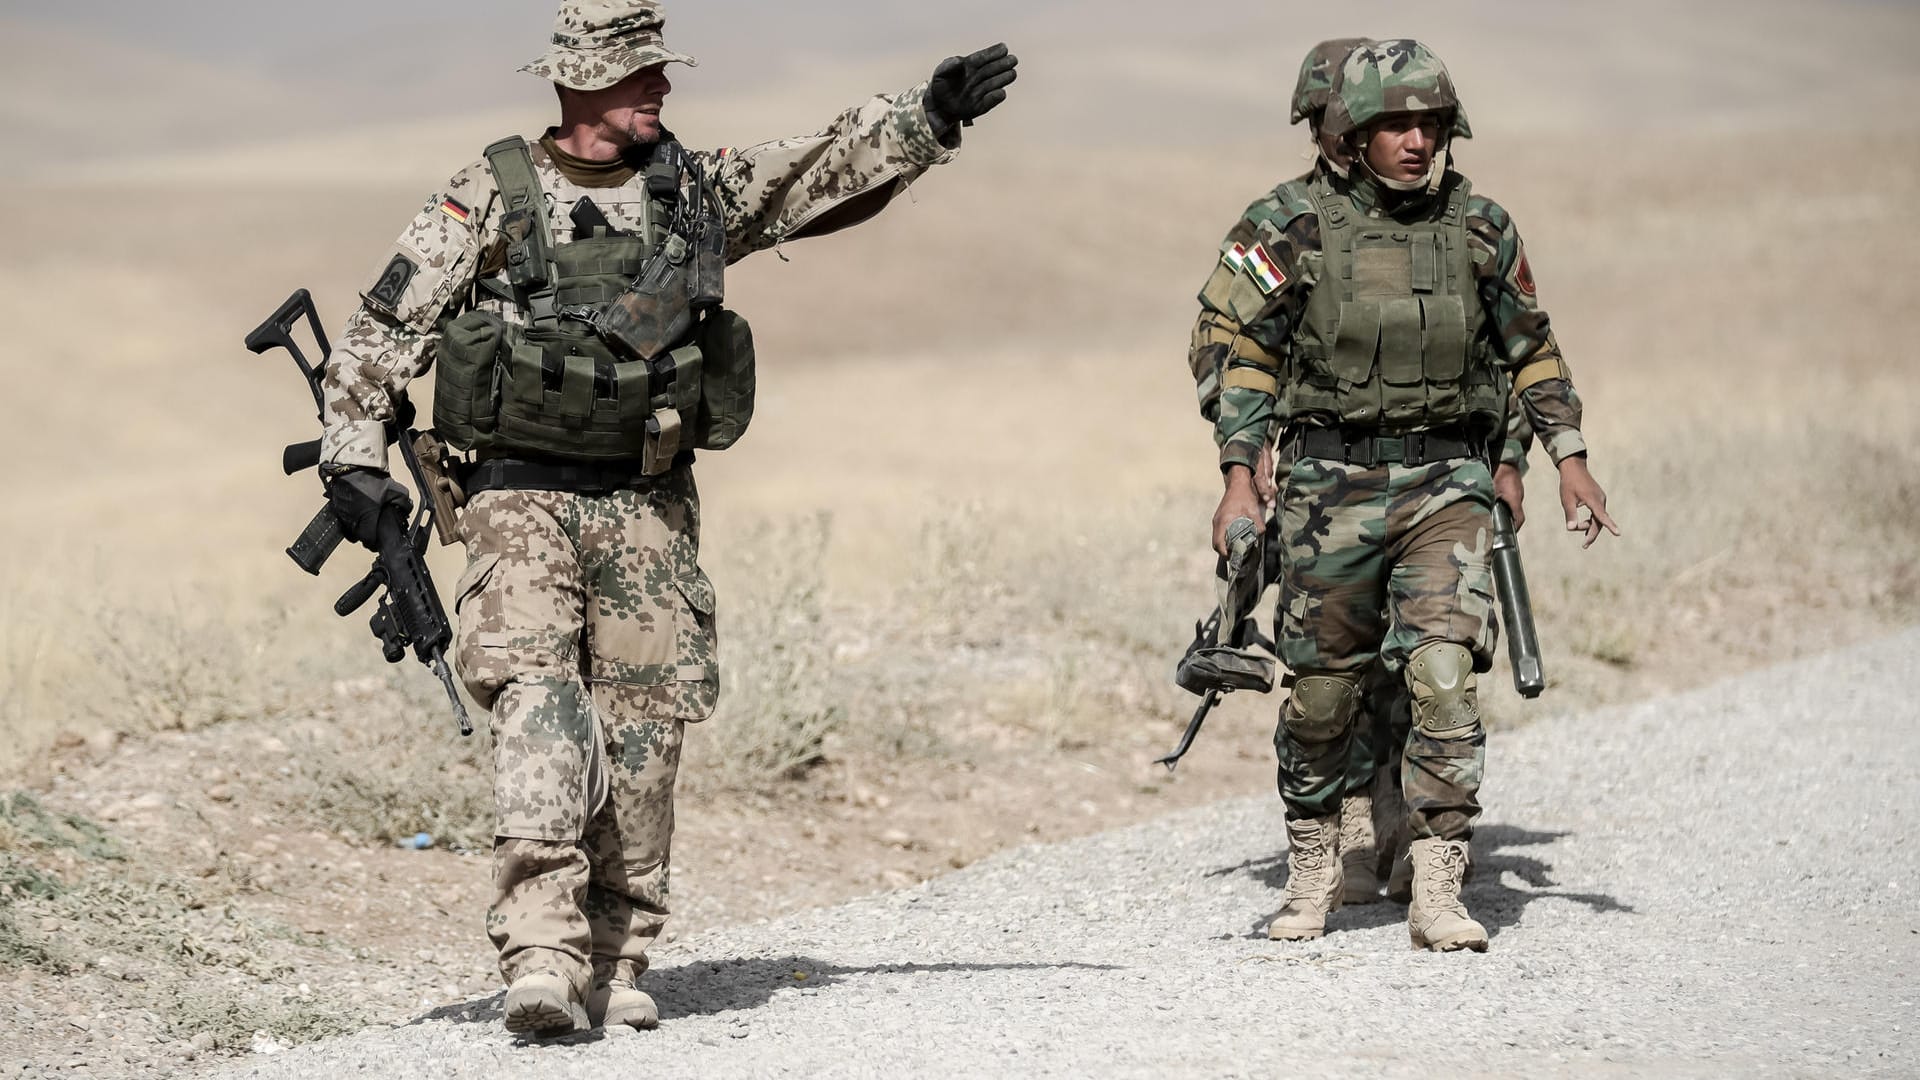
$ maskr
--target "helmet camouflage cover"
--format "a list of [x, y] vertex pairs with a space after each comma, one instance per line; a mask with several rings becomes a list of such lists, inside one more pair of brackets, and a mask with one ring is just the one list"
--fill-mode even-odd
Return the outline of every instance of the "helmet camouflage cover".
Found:
[[1331, 39], [1319, 43], [1308, 52], [1302, 62], [1293, 98], [1290, 123], [1297, 124], [1322, 112], [1326, 107], [1335, 76], [1348, 54], [1357, 47], [1372, 44], [1371, 39], [1355, 37]]
[[1451, 136], [1461, 138], [1472, 136], [1466, 115], [1445, 65], [1430, 48], [1410, 38], [1374, 42], [1351, 51], [1334, 81], [1323, 123], [1323, 130], [1336, 136], [1359, 131], [1385, 118], [1417, 112], [1442, 112], [1452, 115]]

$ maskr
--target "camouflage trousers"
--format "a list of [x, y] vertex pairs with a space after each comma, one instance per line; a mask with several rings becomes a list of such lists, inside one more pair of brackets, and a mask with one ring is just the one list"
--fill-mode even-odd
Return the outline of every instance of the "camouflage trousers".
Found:
[[[1303, 457], [1283, 477], [1280, 620], [1276, 640], [1282, 662], [1296, 675], [1335, 674], [1360, 682], [1363, 704], [1356, 719], [1330, 738], [1302, 723], [1291, 701], [1284, 705], [1275, 739], [1279, 760], [1279, 787], [1291, 817], [1318, 817], [1337, 813], [1342, 795], [1355, 788], [1395, 743], [1391, 715], [1409, 655], [1428, 642], [1453, 642], [1468, 648], [1479, 671], [1489, 668], [1497, 631], [1489, 557], [1493, 490], [1488, 466], [1475, 460], [1367, 467]], [[1484, 763], [1484, 731], [1477, 725], [1465, 735], [1437, 739], [1413, 725], [1404, 738], [1401, 777], [1414, 837], [1466, 839], [1479, 812], [1478, 794]], [[1377, 750], [1355, 754], [1356, 738], [1368, 738]]]
[[491, 711], [495, 753], [494, 889], [486, 925], [507, 981], [535, 969], [559, 972], [584, 993], [596, 965], [635, 979], [667, 918], [673, 798], [684, 724], [711, 715], [718, 685], [711, 584], [697, 565], [698, 503], [691, 475], [680, 468], [651, 489], [596, 496], [532, 490], [490, 491], [475, 494], [461, 518], [470, 562], [456, 591], [460, 626], [457, 663], [469, 692]]

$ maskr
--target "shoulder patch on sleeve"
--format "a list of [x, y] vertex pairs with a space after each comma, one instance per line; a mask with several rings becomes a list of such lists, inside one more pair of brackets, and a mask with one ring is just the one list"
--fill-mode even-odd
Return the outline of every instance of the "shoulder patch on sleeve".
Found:
[[1245, 270], [1254, 280], [1261, 290], [1263, 295], [1270, 296], [1284, 285], [1288, 278], [1268, 252], [1264, 244], [1257, 244], [1244, 254]]
[[365, 295], [367, 301], [378, 306], [388, 314], [397, 316], [407, 287], [418, 270], [418, 265], [404, 253], [395, 253], [373, 287]]
[[1527, 256], [1522, 252], [1516, 264], [1514, 272], [1514, 284], [1519, 291], [1529, 297], [1537, 296], [1537, 289]]

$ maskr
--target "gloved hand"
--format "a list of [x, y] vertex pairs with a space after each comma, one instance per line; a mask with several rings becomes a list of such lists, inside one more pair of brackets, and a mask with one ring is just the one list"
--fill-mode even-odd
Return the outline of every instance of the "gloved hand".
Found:
[[998, 105], [1006, 96], [1006, 86], [1016, 79], [1017, 58], [1009, 53], [1005, 44], [997, 44], [964, 57], [949, 57], [938, 65], [926, 92], [924, 104], [935, 134], [943, 143], [947, 142], [956, 125], [970, 125], [973, 120]]
[[325, 477], [324, 482], [330, 507], [340, 523], [342, 532], [347, 538], [370, 548], [377, 544], [381, 516], [392, 513], [403, 525], [411, 511], [411, 502], [407, 490], [384, 473], [372, 469], [355, 467], [341, 470]]

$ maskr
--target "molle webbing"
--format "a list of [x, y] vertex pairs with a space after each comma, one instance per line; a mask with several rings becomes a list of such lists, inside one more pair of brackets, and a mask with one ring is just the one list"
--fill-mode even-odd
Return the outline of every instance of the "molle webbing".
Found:
[[525, 138], [512, 136], [488, 145], [484, 154], [503, 200], [504, 212], [499, 226], [507, 241], [507, 274], [516, 294], [516, 304], [528, 312], [534, 325], [549, 325], [555, 320], [553, 244], [545, 201]]
[[1410, 430], [1477, 419], [1487, 425], [1497, 420], [1504, 397], [1500, 376], [1482, 331], [1485, 321], [1465, 225], [1469, 183], [1456, 175], [1423, 217], [1407, 220], [1363, 215], [1322, 176], [1309, 189], [1321, 230], [1321, 273], [1294, 334], [1294, 354], [1300, 362], [1289, 378], [1288, 403], [1293, 415], [1319, 413], [1332, 422]]

